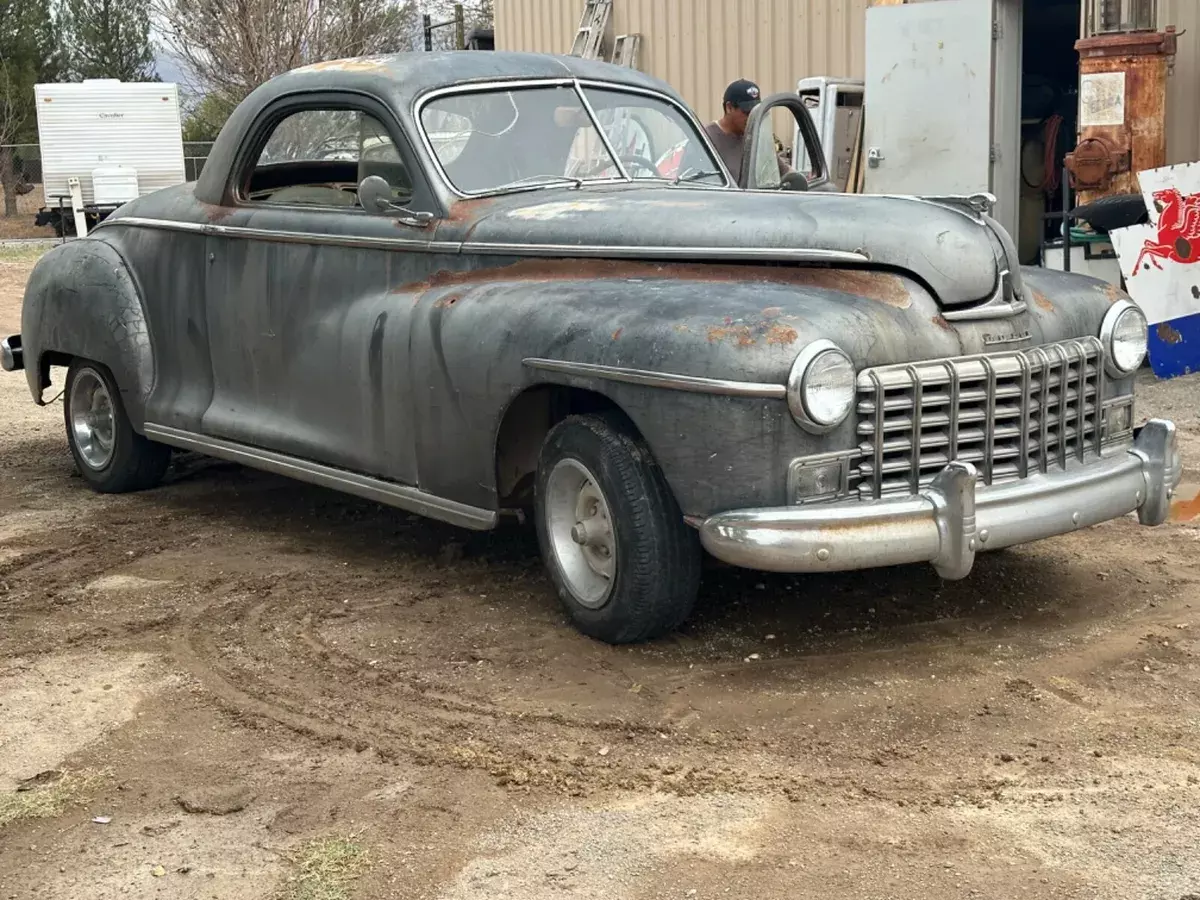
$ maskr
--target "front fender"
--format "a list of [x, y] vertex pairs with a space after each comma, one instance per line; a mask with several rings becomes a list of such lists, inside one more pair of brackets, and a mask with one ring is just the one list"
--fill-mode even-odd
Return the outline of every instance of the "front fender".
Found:
[[956, 334], [932, 325], [938, 307], [919, 284], [896, 274], [815, 269], [598, 261], [525, 261], [490, 269], [447, 274], [421, 286], [413, 300], [412, 368], [418, 384], [416, 426], [421, 485], [432, 492], [487, 508], [495, 505], [494, 450], [502, 415], [517, 394], [540, 384], [556, 383], [605, 395], [632, 419], [657, 459], [685, 514], [700, 515], [744, 505], [777, 505], [786, 502], [787, 469], [794, 458], [858, 445], [852, 420], [827, 435], [813, 435], [799, 428], [783, 400], [683, 392], [583, 376], [548, 373], [525, 364], [526, 359], [541, 358], [723, 379], [783, 385], [798, 353], [811, 339], [834, 337], [860, 365], [884, 358], [954, 355], [962, 349]]
[[45, 255], [36, 265], [26, 286], [22, 316], [22, 338], [28, 383], [35, 401], [44, 405], [43, 393], [50, 383], [49, 368], [52, 362], [65, 362], [66, 357], [82, 357], [102, 364], [110, 370], [121, 392], [125, 408], [135, 426], [141, 429], [146, 401], [154, 382], [154, 360], [145, 314], [137, 284], [121, 255], [103, 239], [85, 238], [57, 247]]

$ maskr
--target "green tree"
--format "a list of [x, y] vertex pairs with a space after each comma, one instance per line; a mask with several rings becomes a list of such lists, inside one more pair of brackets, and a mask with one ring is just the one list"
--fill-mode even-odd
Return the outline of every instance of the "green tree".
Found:
[[183, 141], [188, 142], [214, 142], [220, 130], [236, 106], [236, 102], [218, 93], [209, 93], [192, 106], [183, 123]]
[[91, 78], [113, 78], [123, 81], [158, 81], [154, 71], [154, 54], [150, 39], [150, 0], [62, 0], [62, 27], [67, 54], [67, 70], [71, 81]]
[[61, 73], [58, 27], [49, 0], [0, 0], [0, 183], [4, 196], [4, 215], [16, 215], [16, 175], [12, 144], [36, 140], [37, 131], [34, 92], [34, 84], [58, 80]]

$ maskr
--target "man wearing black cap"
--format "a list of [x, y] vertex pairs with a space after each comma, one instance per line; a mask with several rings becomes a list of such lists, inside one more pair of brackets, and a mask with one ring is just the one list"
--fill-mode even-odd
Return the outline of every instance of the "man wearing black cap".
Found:
[[[744, 79], [739, 79], [729, 84], [725, 91], [723, 99], [723, 114], [721, 118], [705, 126], [705, 131], [736, 182], [741, 183], [742, 160], [745, 138], [745, 131], [749, 114], [761, 101], [760, 90], [754, 82]], [[781, 176], [791, 169], [781, 158], [779, 162]]]

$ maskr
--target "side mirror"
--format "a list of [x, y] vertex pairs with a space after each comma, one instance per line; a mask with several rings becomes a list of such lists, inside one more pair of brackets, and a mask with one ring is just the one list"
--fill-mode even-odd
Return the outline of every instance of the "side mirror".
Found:
[[429, 224], [435, 217], [427, 212], [410, 210], [392, 201], [393, 189], [386, 179], [378, 175], [369, 175], [362, 179], [357, 188], [359, 202], [363, 209], [369, 212], [384, 213], [393, 212], [402, 214], [396, 218], [402, 224], [422, 228]]
[[392, 193], [391, 185], [382, 177], [378, 175], [368, 175], [358, 185], [357, 192], [360, 205], [365, 209], [372, 212], [386, 212], [393, 208]]
[[791, 191], [808, 191], [809, 187], [808, 181], [803, 173], [796, 171], [792, 171], [783, 175], [781, 179], [781, 189]]

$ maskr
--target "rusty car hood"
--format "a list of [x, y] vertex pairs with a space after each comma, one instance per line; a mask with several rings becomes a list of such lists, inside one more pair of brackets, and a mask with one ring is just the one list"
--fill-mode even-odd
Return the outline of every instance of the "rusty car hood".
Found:
[[[515, 255], [574, 255], [619, 258], [820, 262], [820, 253], [832, 251], [831, 264], [856, 264], [905, 271], [926, 284], [943, 307], [984, 302], [996, 292], [1002, 269], [1018, 270], [1016, 260], [1008, 260], [1003, 241], [986, 219], [966, 208], [915, 198], [818, 193], [750, 192], [682, 187], [641, 185], [554, 189], [459, 201], [437, 229], [437, 239], [464, 242], [464, 252], [510, 250]], [[799, 250], [819, 251], [805, 260]], [[841, 259], [836, 254], [859, 254]]]

